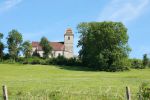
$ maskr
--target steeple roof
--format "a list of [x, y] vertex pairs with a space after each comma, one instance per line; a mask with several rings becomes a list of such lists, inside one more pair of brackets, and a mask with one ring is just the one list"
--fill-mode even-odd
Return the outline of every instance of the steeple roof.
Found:
[[65, 35], [73, 35], [73, 32], [71, 28], [68, 28], [65, 33]]

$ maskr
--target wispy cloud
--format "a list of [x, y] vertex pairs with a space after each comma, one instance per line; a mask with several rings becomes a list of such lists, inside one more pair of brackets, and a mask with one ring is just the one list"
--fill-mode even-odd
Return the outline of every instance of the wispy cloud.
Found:
[[5, 0], [4, 2], [0, 2], [0, 13], [7, 11], [16, 6], [24, 0]]
[[97, 19], [100, 21], [108, 20], [115, 21], [121, 21], [126, 23], [127, 22], [135, 19], [139, 17], [146, 9], [149, 6], [150, 0], [111, 0], [111, 2], [105, 6], [103, 10], [100, 14], [99, 18]]

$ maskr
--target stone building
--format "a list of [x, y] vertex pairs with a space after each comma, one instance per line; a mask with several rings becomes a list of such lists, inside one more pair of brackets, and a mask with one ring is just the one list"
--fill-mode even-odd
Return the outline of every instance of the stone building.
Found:
[[[64, 42], [51, 42], [49, 43], [52, 48], [52, 54], [49, 55], [49, 57], [56, 57], [60, 55], [61, 55], [67, 58], [70, 58], [74, 56], [73, 46], [74, 40], [74, 36], [73, 32], [71, 28], [69, 28], [65, 31], [64, 38]], [[39, 53], [42, 58], [43, 56], [43, 52], [42, 47], [41, 47], [39, 42], [32, 42], [32, 53], [35, 52]]]

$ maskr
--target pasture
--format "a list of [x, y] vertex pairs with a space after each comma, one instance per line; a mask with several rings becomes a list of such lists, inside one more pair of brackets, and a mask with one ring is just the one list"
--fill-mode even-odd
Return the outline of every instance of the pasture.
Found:
[[[0, 86], [5, 85], [3, 84], [7, 85], [8, 90], [9, 100], [125, 100], [125, 87], [128, 86], [131, 88], [132, 99], [133, 97], [136, 100], [138, 89], [141, 83], [144, 82], [149, 82], [150, 84], [150, 69], [146, 69], [134, 70], [122, 72], [103, 72], [89, 71], [89, 70], [85, 68], [81, 70], [80, 68], [63, 66], [63, 67], [58, 66], [36, 65], [30, 65], [8, 64], [0, 64]], [[0, 97], [2, 100], [2, 92], [0, 92]]]

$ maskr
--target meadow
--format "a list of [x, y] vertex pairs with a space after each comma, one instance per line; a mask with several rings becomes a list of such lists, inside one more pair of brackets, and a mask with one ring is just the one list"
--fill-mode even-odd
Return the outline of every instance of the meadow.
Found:
[[[81, 70], [81, 68], [73, 67], [46, 65], [31, 65], [9, 64], [0, 64], [0, 86], [5, 85], [3, 84], [7, 85], [8, 90], [9, 100], [125, 100], [126, 96], [125, 91], [125, 87], [128, 86], [131, 88], [132, 97], [133, 99], [131, 100], [136, 100], [137, 98], [137, 94], [139, 90], [139, 86], [144, 82], [149, 82], [150, 84], [150, 69], [145, 69], [135, 70], [133, 69], [129, 71], [121, 72], [108, 72], [90, 71], [86, 68], [85, 68]], [[2, 92], [0, 92], [0, 99], [2, 99]]]

